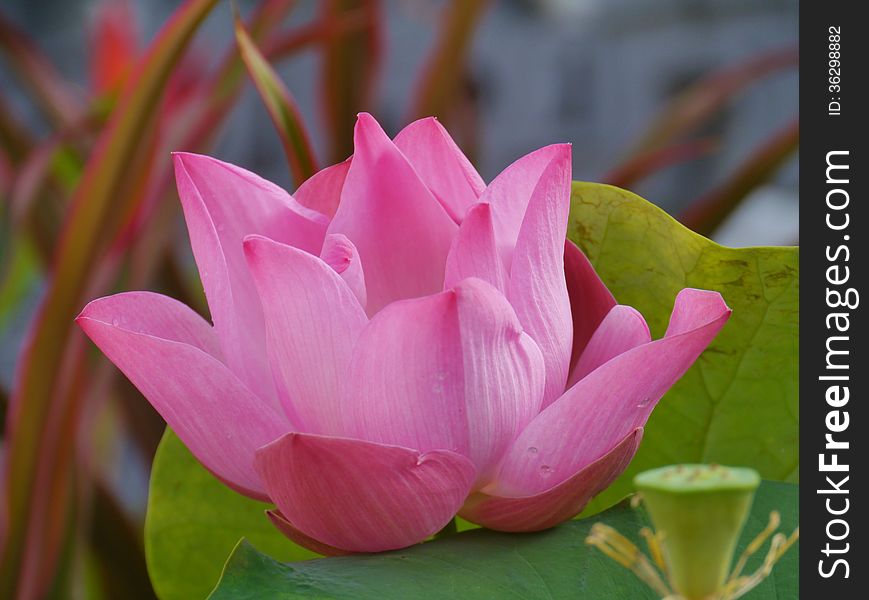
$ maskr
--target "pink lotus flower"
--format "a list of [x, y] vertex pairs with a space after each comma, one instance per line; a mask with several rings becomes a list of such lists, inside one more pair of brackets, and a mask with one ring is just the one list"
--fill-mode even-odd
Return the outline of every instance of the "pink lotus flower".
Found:
[[248, 496], [273, 502], [272, 520], [289, 538], [324, 553], [388, 550], [416, 543], [441, 529], [457, 513], [478, 524], [507, 531], [541, 530], [571, 517], [624, 470], [638, 447], [645, 422], [658, 399], [683, 374], [725, 323], [730, 312], [718, 293], [688, 289], [679, 293], [665, 337], [653, 342], [643, 317], [634, 309], [617, 304], [581, 252], [566, 239], [571, 177], [571, 146], [551, 145], [519, 159], [487, 186], [436, 119], [417, 120], [391, 141], [372, 117], [363, 113], [356, 124], [354, 157], [317, 173], [292, 196], [254, 174], [205, 156], [174, 155], [178, 188], [214, 326], [171, 298], [147, 292], [126, 293], [92, 301], [77, 319], [82, 328], [150, 401], [198, 459], [227, 485]]

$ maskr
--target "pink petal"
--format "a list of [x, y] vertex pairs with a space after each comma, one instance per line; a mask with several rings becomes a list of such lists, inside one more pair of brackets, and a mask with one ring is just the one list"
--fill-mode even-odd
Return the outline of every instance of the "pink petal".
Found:
[[340, 205], [329, 227], [329, 233], [342, 233], [355, 243], [364, 266], [368, 300], [367, 311], [371, 316], [392, 300], [428, 295], [442, 289], [446, 257], [457, 227], [421, 180], [412, 166], [369, 114], [361, 113], [358, 119], [354, 134], [355, 151], [342, 193]]
[[568, 388], [598, 367], [614, 357], [635, 347], [651, 341], [651, 335], [648, 327], [642, 315], [634, 308], [623, 305], [615, 305], [601, 323], [589, 341], [571, 374], [567, 386]]
[[367, 317], [347, 283], [321, 259], [306, 252], [259, 236], [249, 236], [244, 243], [245, 252], [264, 310], [268, 353], [279, 395], [290, 419], [302, 430], [323, 433], [342, 433], [344, 408], [340, 406], [341, 384], [346, 380], [353, 344], [367, 321]]
[[133, 291], [100, 298], [89, 303], [79, 317], [105, 321], [115, 326], [134, 333], [140, 333], [193, 346], [222, 361], [220, 345], [212, 327], [207, 321], [186, 305], [170, 297], [147, 291]]
[[487, 282], [503, 293], [506, 292], [507, 276], [504, 266], [497, 251], [491, 213], [491, 205], [479, 202], [468, 211], [459, 229], [459, 233], [454, 239], [447, 260], [444, 287], [448, 288], [456, 285], [464, 279], [471, 277], [476, 277]]
[[207, 352], [216, 348], [216, 341], [210, 338], [207, 323], [187, 307], [169, 298], [155, 294], [132, 293], [95, 300], [87, 305], [77, 319], [77, 323], [110, 360], [116, 365], [150, 402], [204, 466], [229, 485], [244, 494], [261, 499], [265, 497], [259, 477], [253, 468], [254, 453], [257, 448], [290, 430], [290, 423], [268, 403], [255, 395], [216, 358]]
[[433, 116], [415, 121], [407, 126], [395, 137], [394, 142], [411, 163], [422, 180], [450, 215], [457, 223], [461, 222], [468, 208], [476, 202], [486, 187], [485, 183], [442, 125]]
[[599, 277], [583, 252], [572, 242], [568, 240], [565, 244], [564, 258], [567, 287], [570, 300], [573, 323], [573, 339], [571, 361], [571, 371], [573, 370], [578, 359], [591, 337], [605, 317], [617, 302]]
[[[513, 253], [507, 297], [514, 307], [523, 327], [541, 348], [546, 366], [546, 388], [543, 405], [547, 406], [563, 392], [567, 379], [573, 338], [571, 312], [564, 271], [564, 248], [570, 198], [571, 172], [571, 154], [569, 145], [560, 145], [539, 178], [530, 198]], [[493, 205], [493, 215], [498, 213]]]
[[530, 337], [523, 333], [513, 310], [501, 294], [481, 280], [467, 279], [454, 289], [432, 296], [391, 304], [374, 318], [360, 336], [353, 358], [349, 379], [352, 383], [345, 404], [352, 413], [355, 437], [427, 451], [442, 448], [453, 450], [471, 458], [481, 477], [486, 476], [514, 437], [538, 412], [543, 388], [543, 366], [540, 352]]
[[480, 201], [492, 204], [494, 224], [499, 251], [508, 270], [512, 261], [512, 256], [531, 197], [543, 173], [553, 161], [570, 154], [570, 146], [566, 144], [555, 144], [534, 151], [517, 160], [505, 169], [493, 180], [480, 197]]
[[341, 234], [327, 234], [320, 257], [327, 264], [342, 277], [359, 301], [360, 306], [365, 307], [367, 303], [367, 295], [362, 264], [355, 246], [347, 237]]
[[266, 514], [275, 527], [284, 535], [296, 544], [319, 554], [326, 556], [334, 556], [349, 555], [353, 553], [346, 551], [322, 543], [304, 534], [288, 521], [284, 515], [278, 510], [267, 510]]
[[350, 552], [376, 552], [405, 547], [421, 541], [441, 529], [454, 515], [468, 494], [475, 474], [473, 465], [463, 456], [444, 450], [421, 453], [407, 448], [377, 444], [360, 440], [295, 433], [291, 433], [261, 448], [257, 453], [256, 465], [272, 499], [291, 526], [322, 544]]
[[201, 155], [176, 153], [174, 157], [177, 184], [195, 256], [215, 327], [227, 364], [251, 390], [265, 398], [274, 399], [275, 394], [265, 354], [264, 331], [261, 307], [243, 257], [242, 240], [248, 234], [261, 234], [316, 254], [320, 251], [327, 224], [326, 217], [299, 205], [282, 189], [240, 168]]
[[518, 532], [536, 531], [546, 529], [571, 518], [581, 512], [590, 500], [613, 483], [629, 464], [639, 446], [643, 430], [638, 428], [631, 432], [611, 450], [600, 458], [584, 467], [566, 480], [546, 491], [529, 496], [513, 497], [492, 495], [482, 492], [472, 494], [460, 512], [460, 516], [479, 525], [496, 530]]
[[296, 201], [303, 206], [316, 211], [331, 218], [337, 210], [340, 200], [341, 193], [352, 159], [349, 158], [342, 162], [322, 169], [303, 182], [293, 195]]
[[718, 292], [689, 288], [684, 288], [677, 296], [665, 336], [666, 338], [684, 335], [691, 332], [698, 327], [698, 323], [710, 322], [722, 319], [726, 321], [731, 312]]
[[605, 454], [631, 431], [644, 425], [651, 411], [664, 393], [677, 381], [698, 357], [727, 321], [731, 312], [717, 292], [685, 289], [677, 297], [671, 320], [671, 331], [664, 338], [634, 348], [607, 362], [582, 379], [555, 402], [540, 413], [522, 432], [506, 453], [495, 482], [489, 493], [507, 496], [533, 495], [547, 490], [569, 478], [586, 466]]

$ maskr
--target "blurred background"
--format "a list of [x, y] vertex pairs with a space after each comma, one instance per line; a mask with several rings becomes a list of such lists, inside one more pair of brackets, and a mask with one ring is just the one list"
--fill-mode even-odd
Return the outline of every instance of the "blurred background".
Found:
[[[91, 350], [68, 324], [86, 300], [119, 289], [152, 289], [173, 295], [206, 312], [174, 191], [168, 151], [202, 151], [250, 169], [292, 191], [305, 176], [289, 168], [282, 141], [237, 52], [230, 3], [220, 1], [187, 40], [172, 39], [185, 25], [182, 12], [197, 3], [161, 0], [6, 0], [0, 8], [0, 413], [3, 427], [0, 597], [25, 597], [32, 591], [60, 597], [151, 597], [140, 543], [150, 464], [163, 424], [123, 378]], [[551, 142], [573, 142], [574, 179], [610, 182], [636, 192], [699, 232], [732, 247], [798, 243], [798, 2], [794, 0], [344, 0], [238, 0], [237, 5], [254, 42], [286, 85], [319, 167], [343, 160], [352, 150], [352, 125], [358, 110], [372, 111], [391, 135], [416, 117], [437, 114], [487, 181], [519, 156]], [[136, 104], [136, 90], [150, 90], [144, 106]]]

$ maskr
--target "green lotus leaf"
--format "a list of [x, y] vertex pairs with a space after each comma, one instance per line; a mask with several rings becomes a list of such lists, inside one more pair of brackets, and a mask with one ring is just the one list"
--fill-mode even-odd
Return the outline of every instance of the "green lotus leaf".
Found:
[[[511, 534], [475, 529], [395, 552], [322, 559], [286, 564], [261, 553], [254, 543], [244, 540], [236, 547], [210, 600], [281, 600], [315, 598], [319, 600], [528, 600], [545, 599], [610, 600], [614, 599], [657, 600], [657, 596], [629, 571], [584, 542], [594, 522], [603, 522], [615, 528], [641, 547], [639, 529], [649, 524], [643, 510], [632, 509], [626, 501], [603, 513], [587, 519], [570, 521], [547, 531], [530, 534]], [[739, 553], [767, 524], [770, 511], [779, 510], [782, 518], [781, 530], [790, 533], [798, 523], [798, 485], [778, 482], [764, 482], [759, 489], [738, 548]], [[771, 576], [752, 591], [752, 598], [760, 600], [788, 600], [798, 597], [798, 545], [788, 551], [774, 569]], [[758, 554], [748, 564], [749, 573], [759, 566], [762, 557]]]

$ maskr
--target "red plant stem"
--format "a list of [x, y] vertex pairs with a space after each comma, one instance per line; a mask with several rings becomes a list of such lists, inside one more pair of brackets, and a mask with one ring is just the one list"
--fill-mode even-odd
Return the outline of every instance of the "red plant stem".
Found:
[[[33, 499], [45, 492], [38, 487], [40, 474], [32, 467], [40, 461], [45, 434], [56, 414], [65, 414], [69, 407], [57, 402], [59, 387], [55, 376], [63, 369], [66, 348], [76, 339], [72, 322], [87, 289], [87, 273], [102, 252], [104, 242], [118, 224], [117, 220], [135, 199], [127, 186], [129, 170], [144, 166], [137, 154], [139, 140], [148, 130], [171, 69], [216, 0], [189, 0], [179, 8], [154, 42], [127, 85], [124, 96], [99, 142], [72, 200], [65, 227], [58, 243], [48, 288], [36, 316], [20, 360], [17, 383], [8, 414], [3, 494], [0, 518], [2, 541], [0, 560], [0, 598], [21, 598], [31, 586], [29, 577], [43, 569], [23, 562], [25, 554], [40, 562], [44, 557], [27, 549], [30, 545], [40, 543], [28, 535], [28, 527], [37, 518], [53, 519], [55, 515], [40, 515]], [[53, 569], [52, 555], [48, 552], [49, 569]]]
[[[320, 93], [326, 127], [331, 141], [330, 162], [340, 162], [353, 153], [352, 142], [356, 116], [359, 112], [368, 109], [372, 99], [375, 80], [379, 70], [381, 50], [381, 8], [379, 0], [324, 0], [321, 4], [321, 22], [332, 35], [328, 35], [322, 43], [323, 57]], [[356, 29], [341, 31], [340, 23], [349, 15], [358, 15], [363, 14], [364, 26]]]
[[314, 22], [283, 34], [274, 36], [262, 46], [262, 54], [271, 61], [278, 61], [294, 55], [298, 52], [328, 40], [333, 37], [346, 35], [362, 31], [369, 26], [370, 16], [365, 8], [358, 9], [342, 14], [330, 19], [319, 18]]
[[734, 95], [760, 79], [785, 68], [799, 66], [799, 53], [797, 49], [789, 47], [772, 51], [739, 64], [731, 65], [706, 75], [673, 98], [662, 111], [636, 146], [632, 154], [641, 153], [655, 148], [659, 148], [697, 128], [721, 109]]
[[637, 155], [621, 164], [602, 177], [602, 182], [624, 188], [628, 188], [643, 179], [663, 169], [707, 155], [717, 147], [717, 143], [711, 139], [705, 138], [676, 144], [657, 150], [653, 150]]
[[489, 0], [454, 0], [443, 8], [441, 26], [437, 39], [422, 71], [422, 76], [417, 84], [410, 116], [410, 120], [428, 116], [436, 116], [445, 121], [449, 116], [448, 112], [460, 88], [467, 53], [475, 31], [486, 10], [490, 4]]
[[5, 152], [11, 164], [16, 165], [25, 159], [30, 152], [34, 142], [30, 132], [23, 128], [18, 120], [4, 100], [0, 95], [0, 146]]
[[0, 49], [7, 54], [10, 66], [18, 73], [19, 77], [30, 89], [34, 98], [48, 118], [56, 125], [65, 126], [72, 124], [79, 119], [84, 109], [83, 100], [77, 89], [70, 85], [30, 39], [11, 22], [0, 13]]
[[684, 225], [703, 235], [711, 235], [714, 231], [751, 192], [770, 178], [794, 152], [799, 144], [799, 121], [798, 117], [775, 133], [744, 161], [731, 177], [720, 186], [698, 199], [680, 214], [678, 218]]

